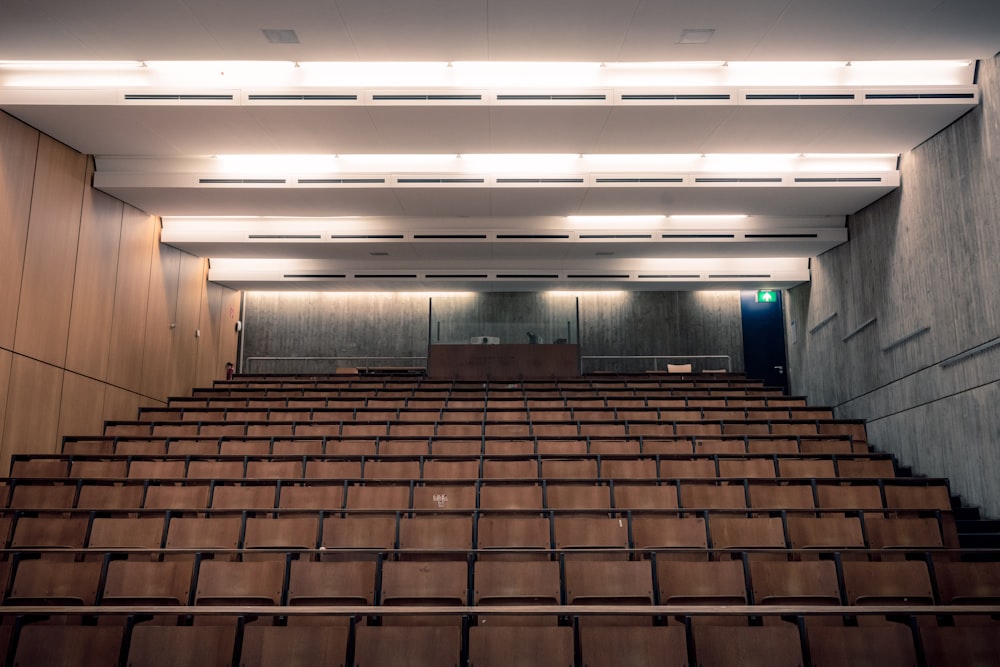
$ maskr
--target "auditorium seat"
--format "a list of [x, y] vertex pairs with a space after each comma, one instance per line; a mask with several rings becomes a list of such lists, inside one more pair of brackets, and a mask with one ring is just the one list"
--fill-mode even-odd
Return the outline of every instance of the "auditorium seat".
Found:
[[208, 507], [211, 488], [208, 483], [195, 483], [182, 486], [171, 484], [150, 484], [147, 488], [143, 507], [148, 510], [172, 510], [175, 516], [185, 510], [203, 510]]
[[654, 514], [634, 514], [632, 520], [632, 538], [634, 549], [655, 550], [657, 560], [706, 560], [708, 556], [708, 542], [705, 519], [701, 517], [688, 517], [666, 516]]
[[241, 562], [215, 559], [201, 561], [198, 571], [194, 600], [196, 605], [257, 605], [281, 605], [285, 578], [285, 560], [267, 560], [256, 562]]
[[142, 502], [144, 491], [144, 484], [129, 483], [124, 485], [120, 484], [85, 484], [81, 486], [76, 504], [76, 508], [107, 510], [136, 509], [142, 506]]
[[[559, 605], [561, 600], [560, 570], [558, 562], [537, 560], [514, 560], [506, 561], [478, 560], [474, 566], [473, 605]], [[542, 621], [555, 624], [556, 618], [552, 616], [512, 615], [480, 615], [479, 624], [498, 625], [534, 625]]]
[[328, 516], [323, 519], [322, 528], [321, 557], [325, 560], [349, 560], [361, 558], [375, 558], [375, 552], [395, 549], [397, 530], [397, 520], [396, 516], [376, 515], [353, 515], [348, 517]]
[[101, 561], [73, 562], [65, 562], [42, 559], [21, 559], [16, 563], [10, 590], [4, 604], [33, 605], [91, 605], [95, 604], [99, 587], [102, 565]]
[[685, 481], [680, 486], [681, 506], [685, 508], [698, 509], [743, 509], [747, 507], [745, 486], [740, 483], [708, 483]]
[[[465, 606], [468, 602], [468, 564], [464, 561], [438, 561], [415, 560], [411, 561], [383, 561], [381, 572], [380, 601], [381, 606]], [[461, 625], [461, 618], [453, 615], [436, 615], [429, 613], [417, 616], [403, 616], [385, 615], [382, 619], [382, 625]]]
[[920, 631], [921, 641], [927, 667], [991, 667], [995, 665], [1000, 654], [1000, 636], [994, 627], [984, 625], [980, 626], [944, 627], [921, 626]]
[[356, 628], [354, 667], [421, 667], [425, 666], [458, 667], [461, 659], [462, 633], [460, 628], [448, 626], [413, 627], [399, 626], [385, 627], [361, 625]]
[[236, 627], [221, 625], [187, 626], [174, 626], [154, 625], [143, 623], [135, 626], [130, 640], [127, 664], [131, 667], [175, 667], [179, 665], [198, 665], [202, 667], [230, 667], [233, 659]]
[[345, 665], [348, 640], [348, 632], [346, 628], [330, 625], [318, 625], [311, 627], [267, 626], [252, 624], [246, 626], [243, 634], [239, 659], [239, 667], [271, 667], [277, 665], [284, 667], [312, 667], [318, 665]]
[[[654, 601], [652, 573], [650, 562], [645, 560], [618, 562], [596, 560], [575, 559], [564, 562], [565, 602], [571, 605], [652, 605]], [[581, 626], [608, 625], [649, 625], [653, 621], [650, 615], [615, 615], [581, 616], [579, 622]]]
[[679, 626], [661, 627], [624, 626], [616, 627], [587, 626], [580, 626], [579, 637], [582, 664], [588, 667], [680, 667], [688, 664], [688, 653], [684, 627]]
[[584, 483], [555, 483], [547, 482], [544, 489], [546, 505], [549, 509], [566, 510], [611, 509], [611, 493], [610, 486]]
[[431, 510], [465, 510], [470, 511], [476, 509], [477, 493], [475, 482], [447, 484], [434, 483], [415, 484], [413, 490], [412, 509]]
[[854, 667], [915, 667], [918, 663], [911, 628], [895, 622], [884, 625], [859, 627], [812, 627], [807, 630], [809, 648], [813, 667], [836, 667], [847, 665]]
[[16, 509], [47, 509], [72, 508], [77, 495], [77, 484], [42, 483], [36, 484], [20, 483], [14, 487], [9, 500], [9, 507]]
[[[845, 596], [848, 604], [853, 605], [921, 605], [934, 604], [933, 590], [926, 563], [920, 561], [913, 560], [894, 562], [873, 562], [851, 561], [842, 563]], [[858, 617], [858, 624], [881, 623], [883, 618], [862, 615]]]
[[[165, 544], [166, 548], [183, 550], [175, 554], [169, 554], [164, 557], [186, 559], [191, 558], [193, 553], [199, 550], [210, 551], [214, 549], [227, 550], [238, 549], [242, 530], [242, 518], [238, 516], [223, 516], [221, 517], [171, 517], [168, 523], [167, 534]], [[216, 558], [231, 559], [236, 557], [236, 553], [218, 554]]]
[[477, 546], [480, 551], [479, 560], [514, 559], [549, 559], [548, 551], [551, 547], [550, 518], [534, 515], [517, 515], [484, 513], [479, 516], [477, 523]]
[[[804, 664], [799, 629], [788, 624], [759, 627], [739, 627], [739, 623], [745, 624], [745, 620], [737, 617], [731, 626], [718, 626], [696, 623], [692, 629], [696, 662], [699, 667], [731, 667], [735, 665], [742, 667], [800, 667]], [[853, 663], [846, 662], [835, 664], [848, 665]]]
[[[245, 522], [243, 545], [245, 549], [243, 560], [270, 559], [284, 560], [285, 552], [297, 550], [315, 549], [318, 541], [318, 521], [315, 515], [286, 514], [279, 517], [248, 517]], [[252, 554], [251, 550], [267, 550]]]
[[[750, 559], [767, 558], [776, 558], [784, 560], [788, 556], [782, 551], [787, 548], [782, 520], [778, 518], [764, 517], [737, 517], [712, 514], [709, 521], [710, 536], [713, 549], [739, 550], [744, 549], [766, 549], [780, 551], [780, 553], [758, 552], [750, 554]], [[718, 554], [718, 558], [726, 558], [726, 554]]]
[[512, 665], [542, 667], [572, 667], [574, 663], [574, 642], [573, 629], [569, 627], [553, 627], [544, 625], [524, 627], [480, 626], [469, 629], [469, 667], [508, 667]]
[[[822, 517], [789, 515], [786, 522], [788, 531], [790, 548], [798, 550], [812, 550], [837, 551], [866, 548], [860, 519], [856, 517]], [[799, 553], [802, 559], [815, 557], [805, 553]]]
[[[556, 548], [564, 550], [591, 550], [579, 556], [591, 559], [623, 560], [628, 558], [629, 537], [627, 521], [623, 518], [609, 518], [601, 515], [587, 516], [576, 516], [556, 515], [553, 520], [553, 532]], [[566, 559], [576, 557], [572, 554], [565, 554]]]
[[401, 482], [397, 484], [368, 484], [364, 485], [354, 484], [348, 485], [345, 506], [346, 510], [398, 510], [410, 508], [411, 487], [409, 483]]
[[424, 561], [434, 559], [460, 560], [464, 562], [473, 545], [473, 522], [471, 516], [439, 515], [404, 517], [399, 520], [398, 532], [399, 558], [413, 559]]
[[670, 509], [678, 507], [678, 489], [674, 484], [656, 485], [649, 482], [630, 482], [620, 481], [613, 484], [613, 501], [616, 509]]
[[189, 605], [194, 559], [187, 561], [157, 561], [151, 562], [124, 560], [112, 560], [108, 563], [106, 579], [102, 595], [102, 604], [111, 605]]
[[[865, 525], [871, 549], [902, 550], [915, 550], [942, 549], [944, 545], [938, 520], [934, 518], [908, 517], [885, 518], [881, 517], [871, 517], [866, 514]], [[883, 552], [881, 558], [904, 558], [904, 554], [895, 555]]]
[[[142, 517], [96, 517], [92, 520], [88, 548], [112, 552], [118, 549], [147, 549], [151, 553], [133, 552], [126, 556], [130, 559], [157, 559], [159, 555], [156, 550], [160, 549], [163, 543], [164, 531], [164, 519], [160, 517], [140, 516]], [[87, 558], [93, 558], [94, 554], [88, 554]], [[102, 554], [96, 554], [99, 559]]]
[[[13, 662], [17, 666], [47, 665], [56, 666], [84, 664], [98, 666], [112, 666], [118, 664], [122, 646], [123, 628], [117, 627], [99, 627], [76, 625], [53, 625], [25, 624], [20, 630]], [[85, 664], [80, 658], [85, 657]]]
[[[82, 515], [75, 515], [66, 517], [52, 516], [28, 516], [22, 515], [17, 520], [9, 548], [27, 552], [33, 549], [73, 550], [83, 548], [89, 526], [89, 517]], [[75, 560], [74, 553], [60, 553], [46, 552], [41, 557], [62, 560]]]

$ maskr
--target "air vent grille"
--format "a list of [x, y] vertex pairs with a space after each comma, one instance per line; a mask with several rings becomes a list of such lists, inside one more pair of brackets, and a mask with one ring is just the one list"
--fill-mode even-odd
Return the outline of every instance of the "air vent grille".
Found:
[[488, 274], [426, 274], [426, 279], [488, 279]]
[[354, 278], [361, 279], [413, 279], [417, 278], [417, 274], [355, 274]]
[[578, 237], [581, 239], [651, 239], [653, 235], [649, 234], [582, 234]]
[[358, 95], [354, 94], [248, 94], [248, 101], [354, 101], [358, 100]]
[[699, 177], [695, 179], [695, 183], [779, 183], [783, 181], [780, 177]]
[[481, 239], [486, 239], [488, 235], [482, 234], [415, 234], [413, 238], [415, 239], [434, 240], [452, 240]]
[[196, 94], [188, 93], [161, 93], [133, 94], [127, 93], [123, 96], [125, 101], [232, 101], [235, 97], [231, 94], [218, 94], [200, 93]]
[[701, 274], [641, 274], [637, 276], [640, 279], [699, 279]]
[[818, 234], [812, 233], [790, 234], [749, 234], [744, 234], [746, 239], [779, 239], [786, 238], [784, 239], [805, 238], [818, 238]]
[[331, 178], [327, 179], [298, 179], [298, 184], [383, 184], [386, 182], [384, 178]]
[[845, 182], [859, 183], [866, 182], [882, 182], [882, 177], [796, 177], [793, 182], [800, 183], [822, 183]]
[[617, 177], [613, 178], [609, 177], [598, 177], [594, 181], [599, 184], [604, 183], [684, 183], [683, 177]]
[[583, 178], [566, 177], [568, 178], [496, 178], [496, 184], [556, 184], [585, 183]]
[[346, 278], [346, 274], [284, 274], [283, 278], [316, 279], [341, 279]]
[[771, 274], [710, 274], [709, 279], [767, 279], [771, 278]]
[[866, 100], [884, 100], [907, 99], [974, 99], [976, 94], [969, 92], [967, 93], [869, 93], [864, 95]]
[[331, 235], [330, 239], [340, 239], [342, 240], [359, 239], [384, 240], [389, 239], [403, 239], [404, 235], [400, 234], [396, 235], [392, 234], [387, 234], [385, 235]]
[[566, 278], [575, 279], [628, 279], [630, 274], [568, 274]]
[[498, 234], [497, 239], [525, 240], [540, 239], [568, 239], [570, 238], [568, 234]]
[[396, 182], [400, 184], [480, 184], [485, 183], [485, 178], [397, 178]]
[[558, 279], [558, 274], [497, 274], [497, 279]]
[[252, 234], [247, 236], [250, 239], [315, 239], [317, 240], [322, 238], [321, 235], [282, 235]]
[[773, 94], [765, 93], [747, 94], [745, 99], [752, 100], [853, 100], [856, 98], [855, 94], [849, 93], [818, 93], [812, 94], [790, 93]]
[[286, 184], [286, 179], [226, 179], [222, 178], [218, 179], [212, 178], [199, 178], [199, 184]]
[[735, 234], [662, 234], [660, 238], [667, 239], [724, 239], [728, 238], [730, 239], [735, 238]]
[[607, 99], [606, 94], [497, 94], [497, 101], [602, 101]]
[[477, 101], [482, 100], [482, 94], [378, 94], [374, 94], [371, 98], [375, 101]]
[[665, 93], [663, 94], [653, 93], [647, 94], [622, 94], [620, 98], [624, 101], [699, 101], [730, 100], [732, 95], [726, 94], [673, 94]]

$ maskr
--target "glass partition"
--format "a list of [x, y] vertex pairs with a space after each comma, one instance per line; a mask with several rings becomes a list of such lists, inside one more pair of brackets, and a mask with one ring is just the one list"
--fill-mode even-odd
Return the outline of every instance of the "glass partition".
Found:
[[542, 293], [486, 293], [449, 296], [436, 296], [431, 299], [429, 319], [429, 340], [432, 345], [441, 344], [553, 344], [578, 343], [579, 333], [577, 296]]

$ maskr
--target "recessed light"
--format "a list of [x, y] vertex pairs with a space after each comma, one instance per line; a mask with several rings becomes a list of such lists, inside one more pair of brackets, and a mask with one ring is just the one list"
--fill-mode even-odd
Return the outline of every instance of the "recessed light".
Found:
[[683, 29], [677, 44], [704, 44], [710, 41], [714, 35], [716, 29]]
[[296, 33], [293, 29], [265, 29], [261, 29], [261, 31], [268, 42], [282, 44], [299, 44], [299, 39]]

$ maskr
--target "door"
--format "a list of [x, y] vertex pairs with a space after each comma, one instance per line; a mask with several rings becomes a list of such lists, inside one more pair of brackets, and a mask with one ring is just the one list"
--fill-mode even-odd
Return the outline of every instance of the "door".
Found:
[[779, 387], [787, 394], [788, 388], [784, 322], [782, 306], [782, 292], [775, 290], [767, 293], [774, 296], [773, 301], [766, 297], [758, 301], [758, 291], [741, 291], [741, 306], [745, 373], [748, 378], [763, 380], [766, 386]]

